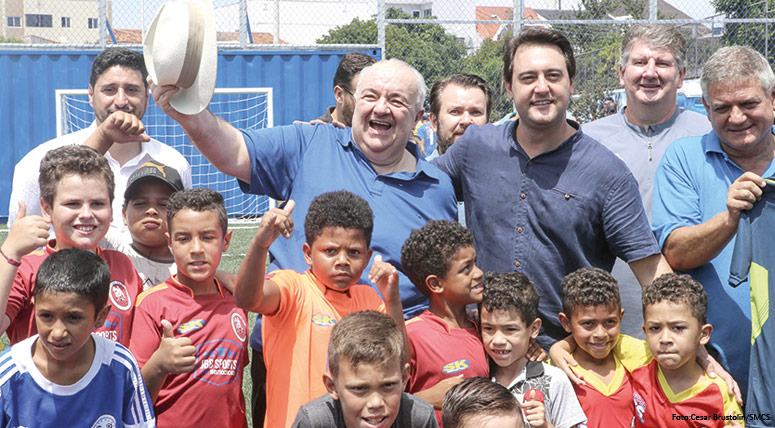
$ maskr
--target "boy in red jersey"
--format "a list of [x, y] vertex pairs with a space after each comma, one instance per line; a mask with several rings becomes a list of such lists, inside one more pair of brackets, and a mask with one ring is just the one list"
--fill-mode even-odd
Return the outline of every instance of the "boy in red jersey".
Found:
[[[564, 329], [571, 334], [576, 346], [573, 356], [579, 365], [570, 368], [587, 382], [573, 386], [588, 421], [587, 426], [592, 427], [628, 428], [632, 426], [635, 412], [631, 382], [628, 368], [644, 365], [651, 358], [644, 342], [619, 333], [623, 311], [617, 282], [610, 273], [596, 267], [585, 267], [568, 274], [563, 281], [563, 312], [559, 312], [559, 319]], [[612, 351], [617, 343], [627, 358], [624, 362]]]
[[266, 259], [269, 246], [281, 234], [288, 239], [294, 226], [290, 215], [295, 204], [291, 199], [283, 210], [275, 209], [265, 214], [238, 272], [235, 298], [240, 307], [264, 314], [262, 332], [267, 370], [267, 409], [264, 426], [274, 428], [289, 427], [302, 405], [327, 393], [323, 380], [327, 367], [327, 350], [332, 328], [347, 314], [362, 310], [375, 310], [388, 313], [403, 331], [404, 327], [401, 301], [398, 290], [396, 269], [377, 257], [370, 273], [385, 299], [384, 303], [373, 287], [357, 283], [371, 256], [370, 242], [373, 226], [373, 213], [365, 200], [346, 190], [320, 194], [310, 204], [304, 224], [306, 239], [302, 249], [310, 269], [303, 273], [287, 270], [274, 271], [265, 277]]
[[476, 265], [476, 253], [471, 232], [457, 222], [444, 220], [431, 220], [422, 228], [414, 230], [402, 247], [401, 263], [407, 275], [419, 290], [429, 297], [430, 307], [420, 315], [407, 321], [406, 327], [411, 347], [410, 363], [411, 369], [407, 392], [425, 400], [434, 406], [438, 424], [442, 426], [442, 403], [447, 390], [465, 378], [477, 376], [489, 377], [487, 357], [476, 325], [466, 314], [466, 305], [481, 302], [483, 289], [482, 283], [483, 273]]
[[654, 359], [648, 364], [632, 371], [633, 395], [636, 413], [635, 427], [661, 428], [742, 426], [744, 422], [742, 411], [722, 379], [709, 377], [696, 360], [698, 345], [705, 345], [710, 338], [712, 326], [706, 323], [707, 305], [707, 296], [702, 286], [688, 275], [665, 274], [643, 289], [642, 298], [646, 340]]
[[154, 405], [158, 427], [199, 426], [214, 424], [230, 428], [247, 428], [242, 387], [243, 369], [247, 362], [247, 317], [245, 312], [237, 307], [231, 294], [214, 277], [223, 252], [227, 250], [231, 236], [222, 195], [210, 189], [198, 188], [176, 192], [171, 196], [167, 207], [168, 241], [179, 272], [166, 281], [140, 294], [137, 300], [131, 350], [137, 359]]
[[[106, 159], [95, 150], [81, 145], [72, 145], [53, 150], [47, 153], [41, 162], [39, 179], [43, 216], [25, 216], [26, 208], [22, 205], [8, 237], [0, 249], [5, 260], [0, 260], [0, 309], [4, 314], [0, 331], [6, 331], [12, 344], [38, 333], [34, 320], [32, 297], [37, 270], [45, 258], [56, 251], [67, 248], [80, 248], [95, 252], [109, 264], [111, 276], [108, 302], [111, 307], [102, 326], [94, 328], [95, 333], [127, 346], [129, 342], [134, 302], [141, 285], [141, 280], [129, 258], [122, 253], [98, 248], [98, 242], [107, 233], [112, 217], [111, 203], [114, 195], [114, 177]], [[57, 238], [48, 240], [50, 223]]]

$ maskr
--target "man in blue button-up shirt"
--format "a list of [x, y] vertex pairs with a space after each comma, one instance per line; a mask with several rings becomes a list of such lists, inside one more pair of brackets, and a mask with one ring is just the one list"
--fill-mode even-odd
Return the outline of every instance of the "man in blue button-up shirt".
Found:
[[520, 119], [499, 126], [469, 127], [464, 134], [436, 163], [462, 188], [466, 209], [467, 224], [473, 230], [479, 263], [484, 271], [522, 271], [535, 283], [541, 296], [539, 311], [545, 329], [538, 342], [545, 346], [567, 335], [561, 327], [557, 315], [561, 308], [561, 283], [563, 276], [583, 266], [596, 266], [610, 271], [617, 256], [628, 262], [641, 283], [649, 283], [659, 274], [670, 271], [650, 230], [635, 180], [624, 163], [600, 144], [578, 130], [578, 124], [565, 119], [576, 69], [572, 49], [566, 38], [556, 30], [528, 28], [508, 42], [504, 50], [504, 83], [515, 104]]

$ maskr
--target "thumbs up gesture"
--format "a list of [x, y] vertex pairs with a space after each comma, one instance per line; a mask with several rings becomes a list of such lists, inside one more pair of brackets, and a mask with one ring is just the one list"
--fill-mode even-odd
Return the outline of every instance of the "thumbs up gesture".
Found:
[[267, 248], [281, 235], [287, 239], [291, 237], [294, 225], [291, 215], [295, 206], [295, 201], [289, 199], [284, 208], [272, 208], [262, 216], [261, 222], [258, 228], [255, 236], [253, 240], [253, 245], [265, 248]]
[[7, 238], [2, 247], [3, 253], [8, 257], [12, 259], [18, 260], [23, 256], [37, 248], [45, 246], [49, 235], [49, 224], [44, 217], [37, 215], [26, 216], [26, 205], [20, 201], [18, 213]]
[[195, 367], [195, 348], [192, 344], [190, 338], [186, 337], [175, 338], [172, 324], [167, 320], [162, 320], [161, 323], [163, 329], [161, 342], [155, 354], [159, 357], [158, 364], [163, 370], [169, 373], [179, 374], [192, 371]]

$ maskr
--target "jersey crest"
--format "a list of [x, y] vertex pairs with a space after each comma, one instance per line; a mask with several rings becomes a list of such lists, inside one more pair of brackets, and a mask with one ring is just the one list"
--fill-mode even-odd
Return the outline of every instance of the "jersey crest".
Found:
[[247, 335], [247, 323], [245, 319], [241, 314], [234, 312], [231, 316], [231, 323], [232, 329], [237, 338], [242, 342], [246, 341]]
[[92, 428], [116, 428], [117, 426], [115, 418], [112, 415], [106, 414], [99, 417], [92, 426]]
[[118, 281], [112, 281], [110, 284], [110, 292], [109, 294], [112, 305], [120, 310], [125, 311], [129, 309], [132, 305], [131, 298], [129, 292], [127, 288], [122, 282]]

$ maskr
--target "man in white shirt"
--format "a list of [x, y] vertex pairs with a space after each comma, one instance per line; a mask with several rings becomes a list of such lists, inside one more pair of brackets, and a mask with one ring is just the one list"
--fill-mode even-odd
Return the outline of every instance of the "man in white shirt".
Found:
[[[111, 234], [125, 230], [122, 214], [123, 197], [129, 176], [146, 162], [153, 160], [170, 166], [179, 171], [185, 188], [191, 188], [191, 167], [183, 155], [173, 148], [146, 135], [141, 120], [148, 106], [149, 96], [146, 79], [147, 73], [142, 54], [125, 48], [109, 48], [99, 54], [93, 63], [88, 91], [89, 101], [95, 113], [95, 121], [85, 129], [50, 140], [31, 150], [15, 165], [9, 208], [8, 226], [16, 219], [20, 202], [25, 203], [27, 215], [40, 215], [40, 193], [38, 183], [40, 161], [48, 151], [70, 144], [87, 144], [104, 154], [115, 176], [115, 197], [113, 203], [113, 220], [111, 224]], [[120, 141], [124, 144], [112, 144]]]

